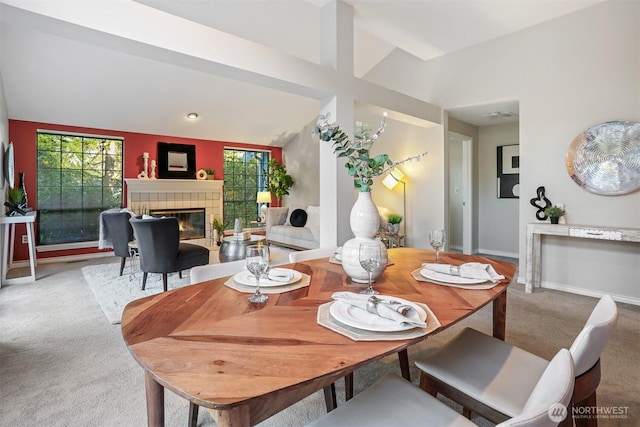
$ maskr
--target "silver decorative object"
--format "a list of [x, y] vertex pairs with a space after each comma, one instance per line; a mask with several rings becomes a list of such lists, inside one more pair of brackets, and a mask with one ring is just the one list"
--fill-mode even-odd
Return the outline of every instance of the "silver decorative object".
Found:
[[640, 189], [640, 123], [625, 121], [614, 121], [604, 123], [591, 127], [579, 135], [572, 141], [566, 156], [566, 165], [568, 173], [575, 182], [589, 192], [604, 195], [620, 195], [629, 193]]

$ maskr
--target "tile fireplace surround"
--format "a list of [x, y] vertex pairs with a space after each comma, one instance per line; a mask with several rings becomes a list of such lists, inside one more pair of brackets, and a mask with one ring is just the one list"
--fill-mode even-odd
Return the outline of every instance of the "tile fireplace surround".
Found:
[[206, 234], [204, 239], [193, 239], [188, 242], [206, 246], [211, 237], [211, 214], [216, 218], [223, 218], [223, 180], [154, 179], [142, 179], [130, 178], [125, 180], [127, 187], [127, 207], [136, 213], [148, 212], [153, 209], [168, 209], [201, 208], [205, 209]]

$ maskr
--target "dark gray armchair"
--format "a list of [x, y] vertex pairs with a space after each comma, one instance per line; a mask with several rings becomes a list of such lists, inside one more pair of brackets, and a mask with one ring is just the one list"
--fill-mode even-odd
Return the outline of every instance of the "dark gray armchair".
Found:
[[180, 276], [182, 271], [200, 265], [205, 265], [209, 263], [209, 250], [202, 246], [179, 242], [179, 227], [177, 218], [173, 217], [158, 218], [145, 219], [131, 218], [130, 220], [137, 243], [140, 263], [140, 267], [143, 272], [142, 290], [144, 290], [148, 273], [157, 273], [162, 274], [164, 291], [167, 291], [167, 273], [179, 272]]
[[130, 223], [131, 215], [129, 212], [102, 212], [101, 217], [104, 227], [104, 235], [113, 247], [115, 256], [121, 257], [120, 272], [119, 276], [122, 276], [127, 257], [131, 256], [128, 243], [134, 239], [132, 227]]

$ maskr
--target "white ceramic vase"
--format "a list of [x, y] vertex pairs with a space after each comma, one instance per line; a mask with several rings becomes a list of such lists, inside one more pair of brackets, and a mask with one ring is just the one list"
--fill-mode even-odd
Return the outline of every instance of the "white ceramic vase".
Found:
[[382, 254], [385, 259], [381, 268], [373, 272], [372, 277], [374, 280], [381, 275], [385, 268], [388, 260], [386, 248], [382, 242], [374, 237], [379, 227], [380, 222], [378, 210], [372, 200], [370, 192], [359, 192], [358, 197], [352, 208], [350, 215], [350, 226], [353, 233], [356, 237], [344, 243], [342, 250], [342, 266], [345, 272], [351, 277], [352, 281], [359, 283], [368, 283], [369, 276], [367, 271], [362, 268], [359, 261], [359, 245], [362, 243], [376, 243], [380, 245]]

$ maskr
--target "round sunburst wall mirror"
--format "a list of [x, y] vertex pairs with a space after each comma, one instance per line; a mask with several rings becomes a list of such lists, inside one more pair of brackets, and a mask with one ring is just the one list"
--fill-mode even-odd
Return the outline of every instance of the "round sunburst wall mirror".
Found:
[[604, 195], [620, 195], [629, 193], [640, 189], [640, 123], [625, 121], [613, 121], [604, 123], [591, 127], [580, 134], [572, 141], [566, 156], [566, 165], [568, 173], [575, 182], [589, 192]]

